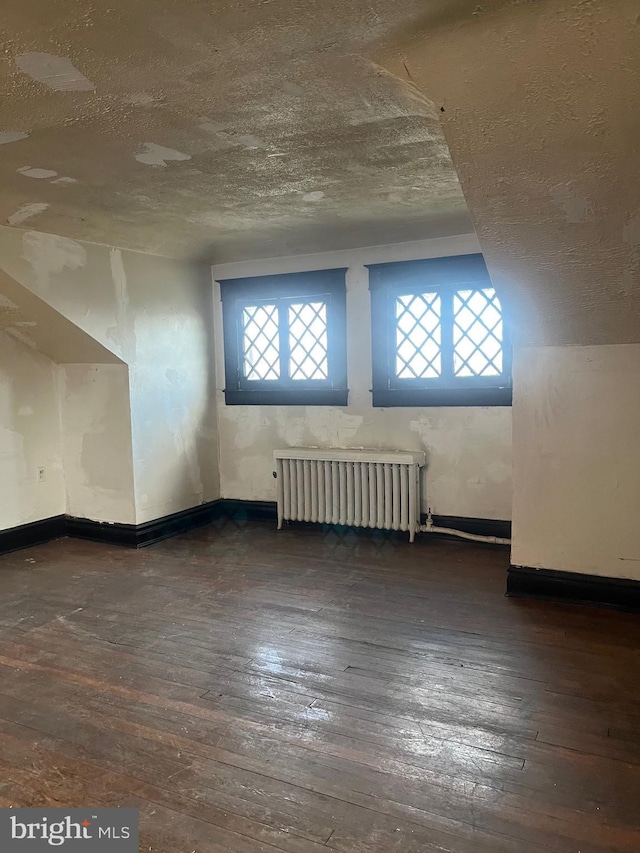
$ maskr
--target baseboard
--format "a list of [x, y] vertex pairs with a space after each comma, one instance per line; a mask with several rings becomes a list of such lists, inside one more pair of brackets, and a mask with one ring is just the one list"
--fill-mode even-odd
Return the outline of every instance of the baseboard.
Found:
[[577, 573], [519, 566], [511, 566], [508, 571], [507, 582], [507, 595], [510, 597], [565, 601], [570, 603], [591, 604], [636, 612], [640, 610], [640, 581], [630, 579], [614, 578]]
[[[276, 502], [227, 499], [219, 499], [137, 525], [96, 521], [89, 519], [62, 515], [0, 532], [0, 553], [40, 544], [64, 536], [108, 543], [131, 548], [140, 548], [209, 523], [223, 517], [238, 523], [249, 521], [275, 521], [277, 517]], [[433, 516], [434, 522], [437, 526], [453, 528], [472, 533], [510, 538], [511, 522], [486, 519], [446, 516]]]
[[65, 528], [66, 518], [64, 514], [44, 519], [0, 531], [0, 554], [7, 553], [27, 547], [47, 542], [65, 535]]
[[223, 500], [216, 500], [137, 525], [100, 522], [81, 518], [67, 517], [65, 534], [71, 537], [100, 541], [132, 548], [140, 548], [209, 523], [221, 517]]
[[277, 505], [275, 501], [259, 501], [232, 499], [222, 499], [221, 503], [222, 517], [229, 518], [238, 521], [261, 521], [266, 520], [273, 521], [277, 521]]
[[[508, 539], [511, 539], [511, 521], [507, 520], [499, 520], [471, 517], [463, 517], [443, 515], [432, 515], [434, 526], [449, 528], [476, 535], [491, 536]], [[424, 524], [427, 516], [423, 514], [420, 521]]]

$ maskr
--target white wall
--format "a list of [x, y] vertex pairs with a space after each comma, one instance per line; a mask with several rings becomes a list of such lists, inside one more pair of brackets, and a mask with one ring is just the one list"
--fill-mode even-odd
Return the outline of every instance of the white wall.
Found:
[[[58, 403], [57, 366], [42, 353], [0, 331], [0, 530], [65, 513], [65, 503], [61, 451], [61, 430]], [[37, 482], [37, 470], [40, 466], [45, 468], [45, 482]]]
[[222, 341], [222, 320], [218, 286], [216, 287], [214, 328], [217, 351], [217, 397], [221, 490], [226, 499], [275, 500], [272, 453], [275, 448], [291, 446], [357, 447], [426, 450], [428, 460], [423, 503], [438, 514], [501, 519], [511, 519], [511, 409], [503, 407], [417, 408], [371, 408], [371, 348], [368, 273], [363, 264], [480, 252], [476, 236], [465, 236], [280, 259], [221, 265], [213, 268], [214, 280], [347, 266], [347, 329], [349, 406], [343, 407], [225, 406], [224, 400], [224, 363]]
[[640, 344], [602, 346], [525, 348], [516, 353], [514, 385], [514, 504], [512, 564], [606, 576], [640, 579], [640, 449]]
[[125, 365], [96, 365], [73, 364], [60, 366], [60, 400], [62, 431], [62, 447], [66, 494], [66, 514], [89, 519], [134, 524], [136, 519], [134, 494], [128, 372]]
[[[118, 481], [130, 490], [118, 498], [97, 492], [94, 501], [89, 501], [89, 492], [81, 489], [73, 501], [74, 513], [108, 521], [121, 521], [126, 517], [139, 523], [220, 497], [214, 392], [210, 278], [208, 269], [166, 258], [71, 240], [53, 235], [0, 227], [0, 270], [48, 304], [123, 361], [129, 368], [129, 397], [119, 393], [110, 402], [119, 407], [99, 441], [88, 442], [82, 454], [74, 444], [74, 487], [93, 484], [103, 456], [110, 458], [128, 452], [132, 457], [133, 478], [123, 477]], [[86, 414], [83, 422], [93, 430], [106, 417], [103, 407], [107, 386], [99, 393], [86, 397], [96, 409]], [[82, 408], [78, 399], [63, 401], [65, 411]], [[128, 421], [130, 435], [124, 445], [121, 427]]]

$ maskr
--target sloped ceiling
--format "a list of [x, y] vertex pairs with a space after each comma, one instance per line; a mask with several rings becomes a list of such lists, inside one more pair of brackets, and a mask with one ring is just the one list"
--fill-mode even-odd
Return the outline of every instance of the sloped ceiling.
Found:
[[104, 5], [78, 0], [5, 0], [2, 7], [3, 51], [0, 61], [0, 84], [6, 93], [0, 105], [0, 224], [216, 263], [410, 240], [477, 230], [490, 272], [512, 312], [517, 344], [627, 343], [640, 341], [640, 12], [637, 0], [288, 0], [114, 0]]
[[122, 360], [51, 306], [2, 270], [0, 270], [0, 329], [23, 344], [45, 354], [56, 363], [113, 364], [124, 364]]
[[106, 4], [71, 0], [4, 0], [2, 10], [3, 51], [0, 60], [0, 188], [0, 223], [46, 231], [73, 238], [220, 262], [241, 258], [299, 253], [468, 232], [473, 229], [441, 129], [438, 111], [414, 85], [406, 68], [393, 75], [371, 60], [376, 46], [404, 31], [462, 16], [478, 4], [445, 0], [317, 0], [311, 3], [279, 0], [113, 0]]
[[418, 87], [445, 110], [441, 114], [444, 131], [494, 283], [510, 298], [517, 344], [599, 344], [640, 342], [640, 4], [635, 0], [540, 0], [492, 10], [482, 2], [475, 12], [437, 30], [425, 24], [387, 44], [376, 59], [394, 74], [408, 67]]

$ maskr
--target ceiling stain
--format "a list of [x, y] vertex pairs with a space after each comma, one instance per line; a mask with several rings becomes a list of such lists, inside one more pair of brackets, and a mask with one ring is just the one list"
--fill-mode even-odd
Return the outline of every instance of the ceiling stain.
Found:
[[182, 161], [191, 159], [190, 155], [181, 152], [164, 146], [153, 143], [144, 143], [142, 152], [135, 155], [135, 159], [141, 163], [154, 166], [166, 167], [168, 161]]
[[33, 52], [16, 56], [16, 64], [21, 71], [29, 76], [34, 80], [44, 84], [57, 91], [72, 92], [81, 91], [91, 91], [95, 89], [94, 84], [75, 68], [68, 58], [45, 53]]
[[46, 203], [28, 203], [23, 205], [14, 213], [7, 218], [7, 223], [11, 226], [15, 226], [40, 213], [44, 212], [50, 206]]
[[18, 174], [36, 179], [41, 179], [52, 178], [59, 174], [55, 171], [41, 168], [33, 168], [29, 166], [25, 166], [17, 169]]
[[[413, 31], [437, 10], [444, 13], [451, 0], [420, 0], [362, 0], [303, 3], [298, 0], [189, 2], [182, 0], [110, 0], [109, 4], [88, 4], [78, 0], [4, 0], [3, 11], [4, 53], [0, 55], [0, 126], [29, 134], [17, 145], [6, 145], [0, 165], [0, 219], [10, 216], [24, 203], [48, 203], [34, 227], [62, 236], [177, 256], [216, 261], [317, 251], [470, 232], [473, 228], [435, 108], [405, 75], [393, 75], [371, 61], [376, 46], [403, 30]], [[78, 181], [62, 199], [59, 186], [40, 180], [36, 198], [16, 170], [26, 162], [38, 163]], [[312, 204], [303, 199], [320, 188], [331, 203]]]
[[14, 142], [19, 141], [28, 137], [28, 133], [19, 131], [0, 131], [0, 145], [6, 144]]

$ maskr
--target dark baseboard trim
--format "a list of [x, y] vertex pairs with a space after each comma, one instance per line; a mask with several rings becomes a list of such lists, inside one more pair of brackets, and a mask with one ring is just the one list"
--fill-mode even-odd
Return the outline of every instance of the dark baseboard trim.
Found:
[[59, 515], [0, 531], [0, 555], [50, 541], [65, 535], [66, 516]]
[[[481, 518], [434, 515], [433, 522], [435, 526], [446, 527], [474, 534], [507, 538], [511, 538], [511, 521], [487, 519]], [[239, 520], [257, 521], [277, 519], [277, 502], [222, 499], [222, 516]], [[426, 515], [422, 514], [421, 523], [425, 523]]]
[[[108, 543], [131, 548], [140, 548], [220, 519], [225, 519], [241, 524], [251, 521], [265, 521], [274, 522], [277, 518], [276, 502], [224, 499], [220, 499], [137, 525], [103, 522], [63, 515], [0, 532], [0, 554], [39, 544], [64, 536]], [[510, 538], [511, 522], [448, 516], [433, 516], [434, 525], [457, 529], [471, 533]]]
[[[512, 526], [511, 521], [469, 517], [462, 517], [442, 515], [432, 515], [434, 526], [449, 528], [472, 534], [510, 539]], [[426, 523], [426, 514], [421, 515], [421, 523]]]
[[605, 577], [586, 574], [518, 566], [511, 566], [508, 571], [507, 582], [507, 596], [517, 598], [527, 598], [562, 601], [571, 603], [592, 604], [636, 612], [640, 611], [640, 581], [630, 579]]
[[81, 518], [67, 517], [66, 534], [71, 537], [100, 541], [132, 548], [140, 548], [209, 523], [221, 517], [223, 500], [216, 500], [137, 525], [99, 522]]
[[136, 526], [128, 524], [101, 522], [83, 518], [73, 517], [67, 517], [65, 534], [69, 537], [115, 544], [133, 548], [137, 547], [136, 536]]
[[244, 521], [277, 521], [277, 505], [275, 501], [258, 501], [231, 499], [221, 499], [222, 511], [222, 517], [241, 522]]

